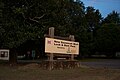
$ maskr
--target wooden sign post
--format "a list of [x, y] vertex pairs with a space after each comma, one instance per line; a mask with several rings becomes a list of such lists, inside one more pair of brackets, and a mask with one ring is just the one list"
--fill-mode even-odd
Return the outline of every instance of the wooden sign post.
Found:
[[[70, 35], [69, 38], [71, 41], [75, 41], [74, 35]], [[71, 54], [71, 60], [74, 60], [74, 54]]]
[[[52, 38], [54, 38], [54, 27], [50, 27], [49, 30], [49, 36]], [[53, 57], [54, 57], [53, 53], [50, 53], [50, 61], [53, 61]]]
[[[50, 70], [52, 70], [56, 68], [56, 69], [60, 68], [58, 69], [68, 68], [72, 68], [79, 67], [80, 64], [79, 61], [74, 60], [74, 58], [77, 54], [78, 56], [79, 50], [79, 42], [75, 42], [75, 40], [74, 35], [69, 35], [71, 36], [65, 37], [55, 36], [54, 33], [54, 27], [50, 27], [49, 30], [49, 34], [44, 36], [46, 37], [45, 40], [45, 51], [47, 54], [49, 59], [47, 60], [49, 61], [44, 61], [42, 66], [46, 68]], [[68, 58], [71, 60], [54, 60], [54, 57], [58, 57], [62, 58], [60, 57], [65, 57], [66, 59]], [[46, 64], [46, 67], [45, 66]]]
[[[50, 27], [49, 30], [49, 35], [47, 35], [51, 38], [55, 38], [56, 36], [54, 36], [54, 27]], [[64, 39], [64, 38], [71, 41], [75, 41], [74, 35], [70, 35], [68, 38], [64, 37], [59, 37], [57, 36], [57, 38], [61, 38]], [[52, 53], [50, 53], [49, 58], [50, 61], [53, 61], [54, 54]], [[71, 54], [70, 60], [74, 60], [74, 54]]]

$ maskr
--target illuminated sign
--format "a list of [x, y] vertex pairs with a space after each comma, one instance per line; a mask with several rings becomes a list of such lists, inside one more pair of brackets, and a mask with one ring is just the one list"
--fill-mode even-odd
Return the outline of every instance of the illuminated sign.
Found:
[[55, 53], [68, 54], [79, 54], [79, 42], [76, 42], [63, 40], [50, 38], [45, 38], [45, 52], [48, 53]]

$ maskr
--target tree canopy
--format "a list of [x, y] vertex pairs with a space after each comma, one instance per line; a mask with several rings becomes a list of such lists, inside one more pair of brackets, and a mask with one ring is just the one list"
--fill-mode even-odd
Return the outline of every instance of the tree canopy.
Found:
[[112, 12], [107, 15], [107, 16], [103, 21], [103, 23], [111, 23], [120, 24], [120, 13], [116, 12], [117, 11], [112, 11]]
[[80, 54], [90, 54], [94, 52], [95, 51], [119, 51], [120, 43], [119, 33], [120, 21], [120, 14], [114, 11], [107, 16], [106, 18], [102, 18], [102, 16], [99, 10], [92, 7], [91, 6], [85, 7], [83, 2], [79, 0], [73, 1], [75, 0], [11, 0], [13, 1], [7, 0], [1, 0], [0, 5], [0, 20], [3, 24], [0, 24], [0, 48], [8, 48], [10, 49], [17, 48], [24, 44], [26, 41], [31, 40], [38, 42], [39, 42], [39, 39], [44, 39], [44, 34], [48, 33], [48, 28], [51, 27], [55, 27], [55, 35], [62, 36], [68, 36], [71, 34], [75, 35], [76, 41], [80, 41]]

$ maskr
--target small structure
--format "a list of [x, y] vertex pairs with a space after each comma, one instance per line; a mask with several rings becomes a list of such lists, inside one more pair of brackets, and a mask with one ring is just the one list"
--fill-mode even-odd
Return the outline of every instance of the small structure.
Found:
[[9, 50], [7, 49], [0, 49], [0, 60], [9, 60]]

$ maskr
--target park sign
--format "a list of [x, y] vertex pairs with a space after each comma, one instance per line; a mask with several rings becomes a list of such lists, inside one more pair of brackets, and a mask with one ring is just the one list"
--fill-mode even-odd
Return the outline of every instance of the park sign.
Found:
[[74, 54], [78, 55], [79, 53], [79, 42], [69, 41], [57, 39], [51, 38], [47, 38], [46, 36], [45, 41], [45, 52], [48, 53], [54, 53], [67, 54]]

